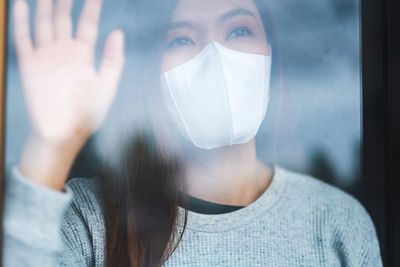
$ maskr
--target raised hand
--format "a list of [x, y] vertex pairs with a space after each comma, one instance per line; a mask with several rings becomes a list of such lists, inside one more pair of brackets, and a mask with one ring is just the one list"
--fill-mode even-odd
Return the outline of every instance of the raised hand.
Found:
[[73, 35], [71, 12], [73, 0], [57, 0], [54, 6], [52, 0], [37, 0], [34, 28], [34, 40], [31, 39], [29, 20], [29, 9], [26, 0], [16, 0], [13, 11], [15, 44], [25, 100], [32, 127], [32, 133], [26, 141], [18, 167], [24, 177], [49, 188], [62, 191], [70, 169], [80, 149], [92, 133], [98, 129], [104, 119], [116, 93], [124, 61], [124, 40], [123, 33], [119, 30], [113, 31], [107, 38], [100, 68], [96, 70], [94, 66], [95, 49], [98, 32], [98, 24], [102, 4], [102, 0], [86, 0], [78, 24], [75, 37]]
[[106, 42], [101, 65], [98, 71], [94, 68], [95, 49], [98, 33], [98, 23], [101, 11], [102, 0], [86, 0], [78, 24], [75, 36], [73, 36], [73, 29], [71, 15], [73, 0], [56, 0], [55, 5], [52, 0], [37, 0], [34, 28], [34, 40], [31, 39], [29, 24], [29, 9], [25, 0], [16, 0], [13, 11], [15, 43], [20, 74], [26, 103], [34, 135], [42, 141], [58, 145], [77, 139], [85, 140], [100, 126], [107, 113], [115, 95], [123, 66], [124, 58], [123, 46], [124, 40], [122, 31], [116, 30], [109, 35]]

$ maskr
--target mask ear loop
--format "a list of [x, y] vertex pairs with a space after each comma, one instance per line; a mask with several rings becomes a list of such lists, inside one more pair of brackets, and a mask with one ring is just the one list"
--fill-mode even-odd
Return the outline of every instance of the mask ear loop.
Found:
[[[265, 66], [269, 64], [270, 65], [269, 70], [269, 74], [265, 74], [265, 93], [264, 97], [268, 100], [265, 101], [265, 105], [262, 110], [264, 111], [261, 115], [262, 119], [263, 118], [258, 130], [262, 129], [261, 126], [265, 121], [268, 109], [272, 106], [270, 102], [271, 102], [271, 90], [272, 84], [271, 80], [272, 74], [272, 67], [273, 63], [272, 56], [272, 47], [269, 43], [268, 45], [269, 51], [269, 55], [264, 55], [265, 61]], [[272, 136], [272, 157], [268, 156], [267, 155], [267, 160], [262, 158], [261, 161], [272, 164], [272, 167], [276, 165], [276, 155], [275, 150], [276, 152], [275, 146], [276, 126], [275, 128], [276, 123], [275, 123], [273, 128], [274, 128]], [[267, 79], [269, 83], [267, 85]], [[270, 63], [267, 62], [269, 59]], [[267, 69], [266, 66], [265, 71]], [[268, 93], [268, 98], [267, 96]], [[257, 134], [256, 137], [257, 139]], [[256, 149], [257, 151], [257, 146]]]
[[[265, 63], [265, 70], [267, 70], [267, 65], [269, 65], [269, 69], [268, 72], [270, 73], [266, 73], [265, 76], [264, 84], [266, 88], [265, 87], [265, 92], [264, 99], [266, 99], [265, 103], [263, 107], [261, 116], [262, 120], [263, 121], [264, 121], [268, 108], [270, 99], [271, 83], [272, 63], [272, 50], [273, 49], [269, 48], [269, 55], [265, 56], [264, 55]], [[267, 83], [268, 81], [268, 85]]]
[[[278, 131], [278, 125], [280, 120], [282, 99], [281, 95], [282, 91], [282, 86], [281, 75], [279, 85], [280, 88], [278, 98], [277, 112], [275, 117], [274, 120], [273, 126], [272, 145], [272, 162], [270, 162], [274, 168], [276, 165], [277, 167], [277, 163], [276, 148], [277, 143], [276, 139]], [[270, 65], [269, 76], [269, 92], [268, 101], [266, 101], [266, 107], [264, 108], [264, 112], [263, 116], [265, 120], [265, 118], [267, 111], [267, 109], [271, 106], [270, 103], [271, 101], [270, 96], [271, 98], [272, 76], [273, 62], [274, 62], [272, 58], [272, 44], [268, 42], [268, 45], [269, 55], [264, 56], [271, 59], [265, 59], [271, 61]]]

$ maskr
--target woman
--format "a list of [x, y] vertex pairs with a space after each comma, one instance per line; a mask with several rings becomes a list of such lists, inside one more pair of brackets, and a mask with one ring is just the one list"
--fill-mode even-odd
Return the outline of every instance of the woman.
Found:
[[[87, 0], [79, 20], [76, 37], [72, 39], [72, 25], [70, 14], [73, 0], [58, 0], [53, 8], [51, 0], [38, 0], [35, 25], [35, 47], [30, 38], [27, 6], [24, 0], [16, 0], [14, 7], [15, 40], [24, 92], [33, 130], [25, 146], [21, 160], [8, 176], [6, 192], [4, 266], [54, 266], [58, 264], [69, 266], [292, 266], [382, 266], [374, 225], [365, 210], [354, 198], [339, 190], [310, 177], [262, 164], [255, 155], [254, 137], [268, 109], [272, 49], [279, 48], [272, 43], [273, 33], [270, 19], [266, 14], [266, 4], [260, 0], [219, 0], [138, 1], [132, 3], [139, 28], [133, 36], [127, 35], [127, 42], [137, 52], [135, 83], [144, 92], [145, 106], [151, 106], [145, 113], [141, 133], [128, 144], [120, 165], [106, 167], [101, 180], [77, 178], [65, 184], [69, 170], [79, 150], [93, 132], [100, 127], [116, 93], [124, 61], [124, 34], [119, 30], [112, 32], [106, 42], [103, 59], [98, 71], [92, 66], [101, 4], [99, 0]], [[151, 13], [157, 20], [147, 20]], [[185, 213], [188, 199], [190, 211]]]

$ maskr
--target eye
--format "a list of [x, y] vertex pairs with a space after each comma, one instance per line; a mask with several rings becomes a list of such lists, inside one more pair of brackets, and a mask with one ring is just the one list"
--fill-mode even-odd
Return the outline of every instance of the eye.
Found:
[[227, 40], [234, 38], [249, 36], [253, 35], [252, 31], [246, 27], [238, 27], [231, 32], [226, 39]]
[[170, 49], [183, 46], [192, 46], [196, 44], [190, 39], [185, 37], [180, 37], [175, 39], [169, 43], [168, 42], [167, 48]]

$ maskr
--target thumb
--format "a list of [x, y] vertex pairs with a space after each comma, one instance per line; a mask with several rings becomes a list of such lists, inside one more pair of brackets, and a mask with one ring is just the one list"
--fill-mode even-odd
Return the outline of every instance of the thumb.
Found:
[[100, 79], [103, 84], [102, 88], [108, 88], [108, 90], [113, 90], [117, 85], [119, 81], [122, 72], [124, 61], [124, 33], [120, 30], [114, 30], [108, 37], [106, 41], [104, 49], [103, 56], [98, 74]]

